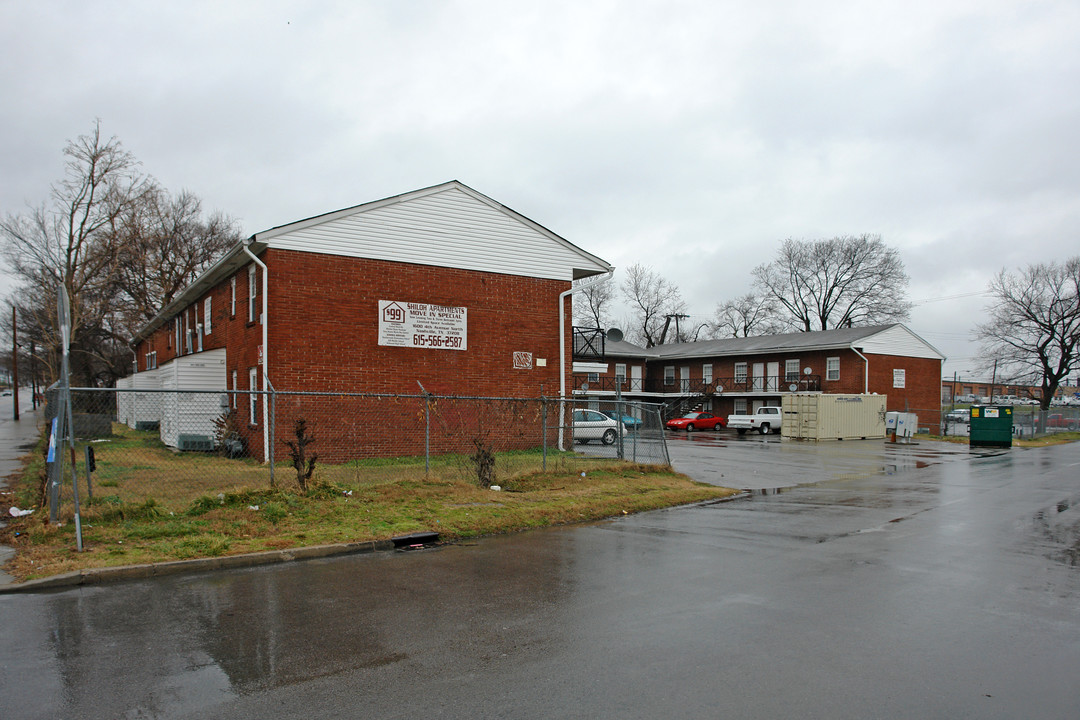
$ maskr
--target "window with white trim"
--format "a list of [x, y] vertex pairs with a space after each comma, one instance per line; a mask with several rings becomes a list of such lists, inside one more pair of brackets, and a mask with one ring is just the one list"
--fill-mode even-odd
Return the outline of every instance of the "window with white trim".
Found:
[[713, 380], [713, 365], [710, 363], [706, 363], [702, 365], [702, 378], [705, 385], [711, 384]]
[[746, 362], [737, 362], [734, 366], [734, 379], [735, 383], [743, 384], [746, 382], [748, 365]]
[[622, 363], [617, 363], [615, 366], [615, 378], [617, 385], [621, 385], [625, 384], [626, 380], [626, 364]]
[[838, 381], [840, 378], [840, 359], [837, 355], [836, 357], [828, 357], [826, 363], [826, 381]]
[[587, 382], [594, 383], [599, 381], [599, 372], [588, 372], [587, 375]]
[[799, 381], [800, 367], [800, 359], [787, 359], [785, 362], [785, 381], [790, 383]]
[[152, 351], [145, 354], [145, 370], [151, 370], [157, 368], [157, 358], [156, 351]]
[[[258, 416], [257, 415], [257, 396], [253, 391], [249, 396], [249, 422], [252, 426], [257, 425]], [[256, 366], [249, 368], [249, 390], [254, 391], [258, 390], [258, 370]]]
[[747, 400], [744, 398], [734, 399], [734, 414], [747, 414]]
[[664, 371], [664, 385], [666, 386], [675, 385], [675, 366], [665, 366]]
[[230, 317], [235, 317], [236, 313], [237, 282], [235, 273], [231, 278], [231, 300]]
[[231, 375], [232, 385], [233, 392], [231, 400], [232, 409], [235, 410], [237, 407], [237, 395], [236, 391], [238, 390], [238, 372], [235, 370], [233, 370]]
[[209, 295], [204, 301], [204, 315], [203, 319], [204, 325], [204, 334], [208, 336], [212, 333], [211, 322], [211, 298]]
[[253, 263], [248, 269], [249, 311], [249, 322], [256, 322], [258, 317], [257, 304], [257, 286], [256, 267]]

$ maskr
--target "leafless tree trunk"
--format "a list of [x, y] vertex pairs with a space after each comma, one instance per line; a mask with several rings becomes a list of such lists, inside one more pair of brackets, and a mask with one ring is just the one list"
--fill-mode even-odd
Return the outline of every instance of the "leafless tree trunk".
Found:
[[908, 318], [911, 306], [905, 297], [908, 279], [898, 251], [885, 245], [879, 236], [862, 235], [811, 241], [784, 240], [775, 260], [754, 269], [755, 286], [762, 296], [778, 304], [785, 312], [787, 321], [795, 329], [806, 331], [900, 322]]
[[1011, 381], [1041, 385], [1041, 407], [1048, 410], [1052, 398], [1071, 371], [1080, 367], [1080, 256], [1075, 256], [1062, 263], [1033, 264], [1014, 274], [1003, 269], [990, 283], [989, 290], [995, 302], [989, 307], [990, 319], [977, 327], [977, 335], [982, 343], [984, 356], [1004, 366]]

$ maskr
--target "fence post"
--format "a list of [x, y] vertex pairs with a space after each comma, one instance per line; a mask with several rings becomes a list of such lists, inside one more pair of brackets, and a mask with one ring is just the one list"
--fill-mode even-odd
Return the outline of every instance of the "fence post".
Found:
[[270, 465], [270, 488], [276, 487], [275, 472], [274, 445], [276, 413], [276, 390], [267, 378], [267, 383], [270, 388], [271, 395], [269, 425], [269, 436], [268, 440], [269, 444], [268, 453], [268, 457]]
[[425, 392], [425, 475], [429, 475], [430, 470], [430, 395]]
[[542, 399], [542, 470], [546, 471], [547, 443], [547, 432], [548, 428], [547, 423], [547, 400], [545, 396]]

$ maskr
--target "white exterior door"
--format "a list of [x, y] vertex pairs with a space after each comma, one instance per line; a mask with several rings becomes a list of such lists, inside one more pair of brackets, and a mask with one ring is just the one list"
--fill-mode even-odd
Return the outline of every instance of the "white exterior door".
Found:
[[780, 366], [779, 362], [769, 362], [767, 368], [767, 391], [775, 392], [779, 390], [779, 382]]
[[630, 391], [643, 391], [642, 380], [643, 367], [635, 365], [630, 367], [631, 378]]
[[753, 382], [752, 389], [756, 391], [760, 391], [764, 389], [764, 383], [765, 367], [764, 363], [753, 363]]
[[688, 392], [690, 383], [690, 366], [682, 366], [680, 369], [680, 384], [682, 392]]

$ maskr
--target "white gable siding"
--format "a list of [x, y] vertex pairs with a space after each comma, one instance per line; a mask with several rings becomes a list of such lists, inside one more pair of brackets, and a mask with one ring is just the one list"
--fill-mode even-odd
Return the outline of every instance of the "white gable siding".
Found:
[[329, 219], [271, 237], [266, 243], [273, 248], [439, 266], [549, 279], [572, 280], [574, 267], [594, 267], [596, 271], [607, 270], [589, 262], [571, 247], [455, 188]]
[[935, 349], [902, 325], [896, 325], [872, 336], [867, 338], [863, 341], [854, 343], [855, 347], [861, 347], [864, 353], [938, 359], [944, 359], [944, 356]]

